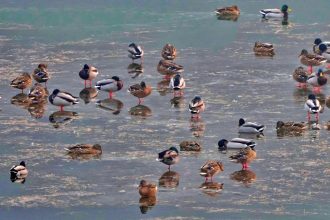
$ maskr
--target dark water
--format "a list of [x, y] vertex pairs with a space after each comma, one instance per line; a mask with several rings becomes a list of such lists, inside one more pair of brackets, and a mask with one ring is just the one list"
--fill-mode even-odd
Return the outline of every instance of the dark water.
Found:
[[[309, 91], [297, 89], [291, 75], [294, 69], [300, 65], [298, 55], [303, 47], [310, 50], [315, 37], [329, 40], [328, 9], [330, 5], [327, 0], [311, 1], [286, 1], [293, 10], [287, 26], [282, 26], [280, 21], [261, 21], [258, 9], [280, 7], [281, 1], [114, 1], [84, 1], [16, 1], [2, 1], [0, 12], [0, 69], [1, 73], [0, 90], [0, 136], [1, 140], [0, 157], [0, 195], [1, 219], [34, 219], [40, 216], [50, 219], [214, 219], [329, 219], [329, 131], [323, 128], [330, 115], [327, 107], [320, 117], [320, 130], [310, 130], [300, 137], [276, 137], [275, 125], [278, 120], [307, 121], [303, 106]], [[58, 108], [49, 104], [36, 108], [11, 104], [11, 99], [20, 91], [9, 87], [10, 81], [23, 71], [31, 72], [40, 62], [47, 62], [51, 76], [47, 87], [50, 92], [55, 88], [64, 89], [78, 96], [84, 88], [83, 82], [77, 75], [85, 62], [98, 67], [100, 73], [97, 79], [119, 75], [124, 81], [124, 89], [115, 94], [115, 101], [109, 102], [106, 92], [99, 92], [98, 97], [65, 109], [74, 112], [75, 117], [61, 118], [57, 115]], [[240, 165], [229, 162], [228, 156], [217, 152], [217, 141], [223, 138], [230, 139], [238, 136], [237, 124], [240, 117], [266, 124], [265, 137], [257, 139], [257, 160], [252, 163], [250, 169], [257, 178], [252, 183], [244, 183], [231, 179], [230, 175], [241, 169]], [[142, 178], [158, 183], [159, 178], [168, 170], [166, 166], [156, 161], [157, 153], [173, 145], [177, 147], [182, 140], [199, 140], [203, 146], [202, 152], [193, 154], [181, 152], [180, 162], [172, 168], [179, 176], [179, 185], [173, 189], [159, 187], [156, 205], [144, 214], [140, 212], [137, 185]], [[184, 96], [175, 107], [171, 102], [173, 95], [167, 88], [168, 84], [156, 70], [161, 48], [168, 42], [174, 44], [180, 53], [175, 61], [185, 67], [184, 77], [187, 85]], [[225, 171], [214, 178], [215, 182], [224, 184], [222, 191], [204, 191], [199, 188], [204, 180], [199, 174], [199, 167], [208, 159], [218, 159], [224, 163]], [[101, 158], [74, 160], [66, 155], [64, 148], [79, 143], [100, 143], [104, 149]], [[127, 45], [133, 41], [142, 45], [145, 51], [144, 72], [134, 79], [127, 69], [131, 61], [127, 57]], [[153, 87], [153, 93], [146, 98], [141, 109], [136, 110], [137, 100], [126, 91], [128, 86], [143, 80]], [[213, 12], [216, 7], [237, 3], [241, 10], [241, 15], [236, 22], [218, 20]], [[24, 184], [10, 183], [8, 172], [11, 166], [25, 159], [30, 172]], [[199, 122], [191, 122], [187, 104], [195, 95], [199, 95], [206, 101], [206, 109]], [[272, 58], [255, 57], [252, 48], [256, 40], [274, 43], [276, 55]], [[328, 97], [328, 88], [324, 87], [318, 97]], [[104, 104], [100, 107], [95, 103], [100, 100]]]

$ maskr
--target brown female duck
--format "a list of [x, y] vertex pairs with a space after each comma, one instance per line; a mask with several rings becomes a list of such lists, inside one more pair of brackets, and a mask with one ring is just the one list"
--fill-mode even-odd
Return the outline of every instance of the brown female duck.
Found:
[[212, 177], [220, 172], [224, 171], [224, 167], [222, 163], [223, 162], [212, 160], [208, 160], [200, 169], [200, 175], [204, 177], [205, 177], [205, 182], [207, 181], [210, 176], [211, 179], [211, 183], [212, 181]]
[[156, 185], [152, 183], [148, 183], [146, 180], [142, 180], [141, 179], [140, 184], [138, 187], [139, 193], [141, 196], [142, 197], [156, 197], [157, 191], [158, 190]]
[[216, 11], [215, 11], [218, 16], [236, 16], [240, 15], [240, 10], [237, 5], [232, 5], [234, 6], [230, 6], [221, 8], [217, 8]]
[[163, 48], [161, 54], [162, 57], [166, 60], [174, 60], [176, 58], [177, 54], [176, 48], [172, 45], [170, 44], [166, 44]]
[[48, 94], [47, 90], [39, 83], [35, 83], [35, 84], [30, 90], [29, 95], [28, 95], [30, 99], [31, 99], [33, 103], [38, 103], [46, 101]]
[[129, 87], [128, 91], [134, 96], [138, 98], [139, 99], [139, 103], [140, 105], [143, 100], [143, 98], [144, 98], [151, 94], [152, 90], [151, 86], [146, 84], [143, 80], [140, 84], [135, 84]]
[[299, 83], [298, 86], [298, 87], [305, 86], [308, 78], [310, 74], [309, 74], [307, 70], [306, 70], [301, 66], [297, 68], [296, 68], [293, 73], [292, 75], [293, 79]]
[[308, 128], [308, 127], [307, 123], [303, 122], [294, 122], [292, 121], [288, 122], [278, 121], [276, 125], [276, 129], [278, 134], [296, 134], [300, 134], [307, 130]]
[[255, 53], [255, 55], [260, 56], [274, 56], [275, 54], [273, 45], [269, 43], [262, 43], [257, 41], [257, 43], [256, 41], [253, 49]]
[[201, 151], [201, 144], [195, 141], [182, 141], [180, 144], [180, 150], [183, 151]]
[[45, 87], [47, 83], [47, 82], [49, 79], [50, 78], [49, 75], [47, 68], [47, 64], [42, 63], [40, 64], [39, 64], [37, 68], [33, 71], [32, 76], [36, 82], [37, 81], [39, 83], [45, 83]]
[[327, 60], [325, 57], [315, 54], [311, 54], [305, 49], [304, 48], [301, 52], [301, 54], [299, 56], [300, 62], [304, 65], [309, 66], [309, 70], [311, 74], [313, 72], [312, 67], [313, 66], [319, 66], [324, 64], [328, 61]]
[[72, 147], [71, 147], [64, 149], [67, 150], [68, 154], [91, 154], [98, 155], [102, 154], [102, 149], [100, 145], [98, 144], [90, 145], [92, 144], [79, 144]]
[[248, 169], [248, 164], [256, 158], [256, 152], [253, 148], [249, 147], [245, 147], [247, 148], [242, 149], [237, 153], [229, 157], [231, 160], [242, 164], [242, 170], [244, 170]]
[[160, 60], [157, 67], [157, 71], [161, 74], [168, 78], [171, 77], [176, 74], [181, 73], [185, 70], [184, 69], [183, 66], [177, 64], [173, 62], [166, 60]]
[[32, 83], [32, 79], [30, 75], [29, 74], [29, 73], [24, 72], [26, 73], [24, 73], [13, 80], [10, 85], [11, 86], [15, 88], [20, 89], [22, 90], [22, 94], [23, 92], [23, 90], [29, 87]]

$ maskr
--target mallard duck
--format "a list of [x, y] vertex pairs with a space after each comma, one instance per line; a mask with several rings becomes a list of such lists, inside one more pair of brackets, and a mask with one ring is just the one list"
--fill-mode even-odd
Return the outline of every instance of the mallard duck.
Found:
[[175, 76], [171, 78], [170, 83], [170, 88], [174, 90], [174, 96], [180, 96], [184, 93], [182, 92], [186, 85], [185, 82], [184, 78], [179, 74], [176, 74]]
[[320, 87], [325, 85], [327, 82], [327, 78], [324, 74], [322, 70], [323, 69], [319, 69], [317, 73], [314, 73], [309, 76], [307, 80], [307, 83], [311, 85], [315, 88], [319, 88], [317, 89], [320, 90]]
[[298, 134], [303, 132], [307, 130], [308, 126], [307, 123], [303, 122], [294, 122], [292, 121], [288, 122], [278, 121], [276, 125], [276, 129], [278, 133], [283, 134], [289, 133], [290, 135], [291, 133], [293, 134], [297, 133]]
[[212, 160], [208, 160], [200, 169], [200, 175], [204, 177], [205, 177], [205, 182], [207, 182], [208, 178], [211, 178], [211, 182], [213, 181], [212, 178], [212, 177], [220, 172], [224, 171], [224, 167], [222, 163], [223, 162]]
[[247, 147], [243, 149], [242, 149], [237, 153], [229, 157], [231, 160], [242, 164], [242, 170], [244, 170], [248, 169], [248, 164], [255, 159], [257, 155], [255, 150], [253, 149], [255, 148]]
[[177, 163], [179, 160], [179, 152], [176, 147], [171, 147], [168, 149], [163, 151], [158, 154], [158, 158], [157, 160], [169, 166], [168, 168], [170, 171], [170, 166]]
[[178, 186], [179, 184], [180, 177], [179, 173], [172, 171], [166, 171], [166, 172], [162, 174], [162, 175], [159, 179], [159, 186], [167, 188], [174, 188]]
[[141, 196], [142, 197], [156, 197], [158, 189], [156, 185], [152, 183], [149, 183], [145, 180], [141, 180], [139, 185], [138, 187], [139, 193]]
[[28, 171], [26, 167], [25, 161], [21, 161], [19, 165], [14, 165], [10, 170], [10, 172], [11, 176], [22, 177], [26, 177], [28, 173]]
[[79, 74], [80, 78], [84, 80], [85, 82], [85, 88], [86, 86], [86, 81], [89, 80], [90, 88], [92, 84], [92, 80], [95, 79], [98, 74], [99, 74], [97, 68], [93, 66], [86, 64], [85, 64], [82, 69], [83, 70], [80, 70]]
[[308, 97], [307, 101], [305, 103], [305, 107], [304, 105], [306, 112], [307, 110], [308, 117], [308, 121], [310, 121], [310, 114], [316, 114], [316, 118], [318, 121], [319, 115], [319, 113], [321, 110], [322, 109], [319, 101], [314, 94], [310, 94]]
[[173, 45], [169, 44], [166, 44], [163, 48], [161, 54], [162, 57], [166, 60], [174, 60], [176, 57], [177, 53], [176, 49]]
[[262, 134], [265, 127], [264, 125], [253, 122], [247, 122], [242, 118], [240, 118], [239, 121], [239, 133], [255, 133]]
[[76, 97], [67, 92], [61, 91], [59, 89], [55, 89], [51, 95], [50, 94], [49, 99], [50, 103], [56, 106], [60, 106], [60, 110], [63, 111], [63, 107], [66, 106], [77, 104], [79, 103], [78, 98], [79, 97]]
[[299, 56], [300, 62], [304, 65], [309, 66], [311, 74], [313, 72], [312, 67], [313, 66], [319, 66], [324, 64], [328, 61], [327, 60], [325, 57], [315, 54], [309, 54], [307, 50], [305, 49], [304, 48], [301, 52], [301, 54]]
[[195, 141], [182, 141], [180, 144], [180, 150], [183, 151], [201, 151], [201, 144]]
[[111, 99], [113, 95], [113, 91], [114, 92], [121, 90], [123, 87], [123, 81], [117, 76], [113, 76], [112, 78], [108, 79], [104, 79], [97, 82], [95, 88], [97, 88], [99, 90], [109, 92], [109, 98]]
[[95, 145], [89, 144], [80, 144], [64, 149], [66, 150], [68, 154], [102, 154], [102, 149], [100, 145], [98, 144], [93, 144]]
[[259, 11], [262, 15], [263, 18], [288, 18], [288, 12], [292, 11], [291, 10], [287, 5], [284, 5], [280, 8], [282, 9], [275, 8], [277, 9], [263, 9]]
[[45, 99], [48, 95], [48, 93], [46, 89], [39, 83], [35, 83], [35, 85], [31, 88], [29, 93], [28, 95], [30, 99], [31, 99], [33, 103], [39, 103], [45, 101]]
[[237, 5], [232, 5], [234, 6], [230, 6], [221, 8], [217, 8], [215, 12], [218, 16], [236, 16], [240, 15], [240, 11]]
[[152, 90], [151, 86], [146, 84], [143, 80], [140, 84], [135, 84], [129, 87], [128, 91], [134, 96], [138, 98], [139, 99], [139, 103], [140, 105], [143, 100], [143, 98], [144, 98], [151, 94]]
[[249, 139], [239, 138], [235, 138], [229, 141], [225, 139], [221, 139], [218, 143], [218, 149], [221, 151], [226, 151], [229, 149], [240, 149], [248, 147], [254, 148], [256, 145], [257, 144], [253, 141]]
[[329, 44], [323, 43], [322, 42], [319, 46], [319, 52], [318, 54], [326, 58], [328, 63], [330, 60], [330, 50], [328, 50], [330, 42], [327, 43]]
[[306, 70], [301, 66], [297, 68], [296, 68], [293, 73], [292, 76], [294, 80], [298, 82], [298, 87], [302, 87], [305, 86], [309, 75], [310, 75], [308, 71]]
[[15, 87], [13, 88], [21, 89], [23, 94], [23, 90], [31, 86], [32, 82], [32, 78], [31, 78], [30, 74], [25, 72], [26, 73], [24, 73], [13, 80], [11, 82], [10, 86]]
[[132, 59], [132, 61], [133, 63], [135, 59], [141, 59], [141, 63], [143, 62], [143, 58], [144, 52], [141, 47], [141, 46], [138, 45], [134, 43], [131, 43], [128, 48], [128, 53], [129, 51], [128, 57]]
[[[330, 47], [330, 41], [323, 41], [319, 38], [317, 38], [314, 40], [313, 51], [314, 53], [320, 55], [321, 55], [322, 52], [320, 50], [320, 45], [322, 44], [326, 46], [325, 49]], [[323, 46], [322, 46], [323, 48], [325, 47]]]
[[36, 82], [37, 81], [39, 83], [45, 83], [45, 86], [47, 86], [47, 82], [49, 79], [50, 78], [49, 75], [47, 68], [47, 64], [46, 64], [40, 63], [42, 64], [39, 64], [37, 68], [33, 71], [32, 76]]
[[256, 41], [253, 49], [255, 53], [255, 55], [262, 56], [274, 56], [275, 54], [273, 45], [269, 43], [262, 43], [257, 41], [257, 43]]
[[192, 116], [190, 117], [194, 118], [198, 118], [200, 117], [199, 114], [205, 110], [205, 104], [203, 100], [199, 96], [195, 96], [194, 99], [191, 100], [189, 104], [189, 110]]
[[166, 79], [167, 78], [171, 77], [176, 74], [181, 73], [184, 71], [183, 66], [177, 64], [171, 61], [165, 60], [160, 60], [157, 67], [157, 70], [160, 74], [165, 75]]

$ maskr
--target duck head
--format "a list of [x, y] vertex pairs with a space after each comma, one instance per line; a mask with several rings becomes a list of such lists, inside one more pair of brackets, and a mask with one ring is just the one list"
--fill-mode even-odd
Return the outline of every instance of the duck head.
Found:
[[323, 77], [324, 74], [322, 69], [320, 68], [319, 67], [317, 74], [318, 77]]
[[88, 70], [89, 69], [89, 65], [88, 64], [84, 64], [83, 68], [84, 70]]
[[284, 4], [281, 8], [281, 12], [284, 13], [289, 12], [292, 10], [288, 7], [289, 6], [285, 4], [285, 6]]
[[227, 149], [228, 140], [224, 139], [221, 139], [218, 143], [218, 149], [221, 151], [226, 151]]
[[25, 167], [26, 166], [25, 161], [21, 161], [20, 165]]
[[276, 129], [278, 129], [284, 126], [285, 125], [283, 121], [278, 121], [276, 125]]
[[314, 40], [314, 44], [317, 45], [321, 44], [322, 42], [323, 41], [319, 38], [317, 38]]
[[52, 94], [56, 96], [60, 91], [59, 89], [55, 89]]
[[239, 121], [239, 126], [243, 126], [241, 125], [245, 124], [245, 120], [242, 118], [240, 118]]
[[327, 47], [326, 44], [322, 44], [322, 42], [319, 46], [319, 49], [322, 53], [327, 51]]
[[304, 49], [300, 52], [302, 53], [298, 56], [301, 57], [299, 56], [304, 56], [308, 54], [308, 51], [305, 49]]

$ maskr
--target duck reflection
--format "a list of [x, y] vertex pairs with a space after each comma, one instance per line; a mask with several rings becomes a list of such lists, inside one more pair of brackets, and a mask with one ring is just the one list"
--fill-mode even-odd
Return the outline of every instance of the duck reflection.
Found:
[[190, 121], [190, 129], [192, 133], [195, 137], [200, 137], [204, 134], [205, 128], [205, 123], [201, 120], [203, 119], [197, 118], [191, 118]]
[[32, 101], [30, 101], [32, 100], [28, 97], [29, 96], [23, 93], [20, 93], [16, 95], [11, 98], [11, 104], [15, 105], [19, 107], [26, 108], [30, 105]]
[[42, 118], [45, 112], [45, 110], [47, 102], [45, 101], [46, 102], [38, 103], [32, 103], [28, 106], [28, 110], [32, 117], [38, 119]]
[[182, 96], [176, 96], [178, 97], [173, 97], [170, 101], [172, 106], [176, 108], [182, 109], [186, 107], [185, 106], [184, 97]]
[[241, 182], [247, 187], [253, 182], [256, 180], [256, 173], [251, 170], [238, 170], [240, 171], [236, 171], [231, 174], [230, 175], [230, 179], [235, 180], [233, 181]]
[[153, 197], [141, 197], [139, 200], [140, 210], [142, 214], [145, 214], [150, 210], [156, 205], [157, 200], [155, 196], [151, 196]]
[[164, 79], [160, 81], [157, 84], [157, 90], [161, 96], [164, 96], [172, 91], [171, 90], [169, 87], [170, 79]]
[[[303, 105], [306, 101], [306, 96], [307, 98], [309, 94], [314, 94], [318, 100], [319, 100], [321, 105], [323, 106], [327, 104], [326, 99], [327, 101], [325, 94], [324, 94], [320, 92], [316, 93], [311, 90], [312, 89], [306, 88], [296, 88], [293, 93], [293, 95], [294, 99], [297, 104], [301, 104]], [[329, 104], [330, 106], [330, 103]]]
[[159, 179], [159, 186], [166, 188], [175, 188], [179, 185], [179, 181], [180, 177], [179, 173], [178, 173], [174, 171], [168, 171], [164, 173], [163, 173], [161, 177]]
[[140, 105], [135, 106], [130, 108], [129, 113], [134, 116], [137, 116], [148, 117], [152, 115], [152, 110], [147, 106], [139, 104]]
[[51, 124], [52, 123], [54, 128], [58, 128], [61, 126], [63, 126], [70, 123], [74, 120], [78, 118], [78, 113], [70, 111], [58, 111], [53, 113], [49, 116], [49, 120]]
[[91, 103], [89, 102], [96, 98], [98, 94], [98, 90], [94, 88], [90, 87], [89, 88], [85, 88], [80, 91], [79, 96], [83, 101], [84, 99], [85, 104]]
[[217, 19], [220, 20], [234, 21], [235, 22], [238, 20], [239, 16], [240, 15], [217, 15]]
[[97, 104], [99, 108], [112, 112], [112, 114], [117, 115], [120, 113], [124, 105], [121, 101], [117, 99], [112, 99], [108, 98], [106, 99], [105, 99], [97, 101]]
[[26, 181], [27, 173], [26, 175], [22, 175], [18, 176], [15, 174], [10, 174], [10, 179], [12, 183], [17, 183], [24, 184]]
[[199, 188], [201, 188], [203, 193], [205, 193], [205, 194], [213, 197], [218, 195], [223, 188], [223, 185], [225, 184], [216, 182], [212, 181], [214, 182], [203, 182]]
[[133, 79], [137, 77], [143, 73], [144, 71], [143, 65], [141, 64], [136, 63], [133, 63], [129, 64], [127, 68], [128, 72], [131, 76]]

